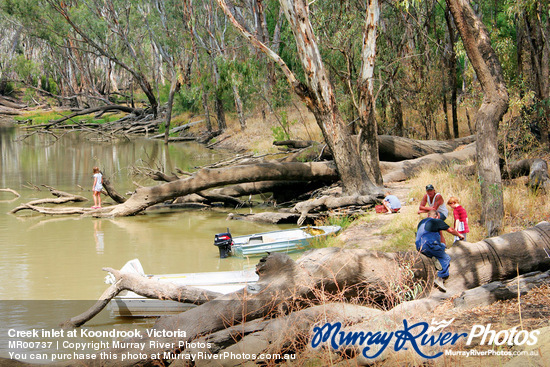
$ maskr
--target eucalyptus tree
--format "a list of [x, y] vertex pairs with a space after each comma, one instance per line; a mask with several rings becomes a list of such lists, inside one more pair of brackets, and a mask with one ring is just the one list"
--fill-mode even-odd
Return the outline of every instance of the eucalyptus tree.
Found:
[[182, 85], [190, 85], [192, 67], [195, 56], [192, 45], [189, 23], [191, 19], [188, 3], [177, 1], [144, 0], [136, 3], [144, 24], [147, 29], [153, 53], [159, 58], [157, 76], [163, 73], [161, 64], [166, 65], [170, 84], [165, 121], [165, 145], [168, 141], [174, 100], [176, 94]]
[[517, 53], [519, 74], [523, 76], [524, 85], [534, 92], [534, 101], [532, 118], [539, 127], [541, 135], [541, 141], [545, 147], [549, 147], [550, 119], [550, 5], [548, 1], [520, 0], [509, 3], [508, 12], [514, 17], [517, 23], [518, 35], [517, 43], [518, 47]]
[[8, 81], [9, 79], [8, 74], [12, 71], [18, 47], [19, 46], [23, 29], [23, 25], [17, 23], [16, 21], [0, 15], [0, 95], [5, 95], [8, 91]]
[[508, 109], [508, 92], [506, 87], [500, 62], [491, 44], [489, 32], [483, 23], [471, 7], [469, 0], [446, 0], [460, 34], [464, 47], [477, 75], [484, 93], [483, 101], [476, 115], [476, 138], [478, 175], [480, 183], [483, 202], [481, 213], [481, 221], [487, 230], [488, 237], [499, 234], [502, 229], [502, 223], [504, 215], [503, 196], [499, 161], [497, 135], [499, 123]]
[[379, 193], [377, 185], [382, 183], [378, 159], [378, 147], [376, 121], [374, 117], [372, 94], [373, 88], [372, 80], [375, 56], [375, 37], [379, 14], [378, 1], [368, 0], [365, 12], [361, 58], [358, 86], [359, 90], [360, 120], [358, 138], [352, 138], [350, 131], [338, 108], [333, 86], [318, 46], [317, 40], [310, 19], [310, 11], [308, 2], [303, 0], [280, 0], [280, 5], [286, 17], [295, 41], [298, 55], [304, 74], [304, 81], [299, 80], [281, 57], [244, 28], [237, 20], [224, 0], [217, 1], [233, 24], [249, 42], [268, 56], [280, 67], [292, 89], [302, 100], [313, 114], [332, 153], [346, 193], [354, 194]]
[[101, 1], [97, 0], [83, 0], [69, 3], [61, 0], [45, 0], [48, 5], [60, 15], [79, 37], [72, 40], [77, 44], [86, 44], [96, 56], [103, 56], [129, 73], [138, 84], [148, 99], [153, 115], [157, 114], [158, 102], [152, 86], [149, 81], [150, 77], [147, 72], [153, 69], [150, 44], [147, 40], [147, 29], [143, 27], [142, 18], [133, 2], [114, 0]]

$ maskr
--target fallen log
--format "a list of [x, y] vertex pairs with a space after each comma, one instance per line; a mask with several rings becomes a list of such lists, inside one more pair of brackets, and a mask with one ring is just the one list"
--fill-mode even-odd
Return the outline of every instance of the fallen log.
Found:
[[538, 271], [536, 272], [528, 273], [507, 281], [499, 281], [490, 283], [465, 291], [453, 300], [453, 307], [461, 309], [466, 309], [489, 305], [496, 301], [514, 298], [525, 294], [534, 288], [546, 284], [550, 284], [550, 271], [542, 272]]
[[[383, 311], [363, 306], [344, 303], [329, 302], [325, 304], [312, 307], [294, 312], [287, 316], [248, 323], [231, 327], [195, 340], [194, 345], [205, 346], [202, 348], [198, 347], [186, 349], [183, 353], [190, 356], [199, 353], [204, 353], [206, 360], [208, 355], [227, 353], [235, 358], [226, 358], [216, 361], [216, 366], [239, 366], [249, 361], [243, 357], [247, 354], [278, 354], [283, 358], [285, 353], [294, 354], [304, 349], [311, 334], [311, 326], [321, 322], [340, 322], [345, 325], [358, 323], [366, 319], [382, 314]], [[209, 365], [207, 362], [200, 365]], [[210, 348], [205, 347], [210, 344]]]
[[245, 202], [231, 196], [223, 195], [209, 192], [205, 191], [201, 191], [197, 193], [197, 194], [206, 200], [208, 203], [221, 202], [227, 205], [237, 207], [241, 207], [245, 205]]
[[446, 153], [451, 152], [460, 146], [470, 144], [475, 141], [475, 135], [465, 137], [452, 140], [438, 141], [440, 140], [417, 140], [398, 136], [378, 135], [379, 147], [379, 159], [382, 161], [388, 161], [393, 162], [413, 159], [436, 153]]
[[272, 180], [301, 180], [305, 178], [311, 180], [324, 179], [334, 179], [338, 177], [334, 165], [330, 162], [296, 163], [275, 163], [271, 162], [252, 165], [246, 165], [215, 169], [202, 169], [196, 172], [192, 176], [152, 187], [139, 188], [125, 203], [114, 206], [108, 212], [96, 213], [100, 216], [125, 216], [137, 214], [150, 206], [167, 200], [208, 189], [213, 187], [239, 183]]
[[126, 106], [118, 105], [105, 105], [107, 106], [102, 106], [90, 108], [75, 112], [62, 118], [55, 120], [50, 121], [48, 124], [44, 124], [46, 129], [50, 128], [55, 125], [78, 116], [85, 115], [97, 112], [118, 111], [139, 115], [143, 112], [141, 110]]
[[380, 162], [380, 166], [382, 173], [384, 182], [386, 183], [390, 182], [403, 181], [411, 177], [420, 171], [420, 170], [432, 167], [443, 167], [452, 163], [459, 163], [474, 159], [476, 152], [475, 144], [469, 144], [462, 149], [447, 153], [437, 153], [424, 156], [419, 158], [398, 162]]
[[27, 105], [23, 105], [18, 103], [13, 102], [4, 97], [0, 96], [0, 105], [3, 106], [7, 107], [11, 109], [22, 109], [28, 107]]
[[[91, 211], [85, 210], [80, 214], [90, 214], [97, 217], [127, 216], [139, 213], [151, 206], [186, 195], [203, 191], [214, 187], [247, 182], [280, 180], [285, 181], [294, 181], [305, 180], [317, 181], [336, 180], [338, 175], [332, 162], [292, 163], [269, 162], [260, 164], [236, 166], [217, 169], [201, 169], [190, 176], [153, 187], [140, 187], [124, 203]], [[56, 214], [54, 209], [47, 208], [47, 214]], [[59, 214], [67, 214], [65, 210], [59, 209]]]
[[528, 182], [527, 184], [529, 188], [535, 191], [541, 189], [547, 192], [550, 188], [550, 178], [548, 172], [548, 166], [545, 160], [538, 158], [533, 159], [526, 159], [510, 163], [504, 166], [503, 173], [504, 178], [515, 178], [524, 176], [528, 176]]
[[170, 300], [185, 303], [191, 303], [196, 305], [205, 303], [216, 298], [222, 294], [197, 288], [178, 285], [167, 282], [161, 282], [157, 280], [151, 279], [139, 274], [123, 272], [110, 268], [103, 268], [104, 271], [108, 271], [113, 277], [112, 285], [105, 291], [99, 299], [89, 310], [62, 323], [62, 328], [72, 328], [81, 326], [100, 312], [108, 303], [113, 298], [121, 292], [125, 290], [130, 290], [139, 295], [149, 298], [153, 298], [163, 300]]
[[15, 116], [21, 115], [22, 113], [18, 110], [10, 108], [0, 106], [0, 115]]
[[83, 214], [91, 209], [88, 208], [64, 208], [60, 209], [48, 208], [39, 206], [39, 205], [50, 204], [63, 204], [69, 202], [83, 202], [88, 200], [87, 198], [77, 195], [72, 195], [68, 194], [55, 198], [49, 198], [34, 200], [23, 204], [13, 209], [8, 213], [14, 214], [22, 210], [31, 210], [36, 211], [43, 214]]
[[[170, 133], [173, 133], [187, 130], [188, 129], [193, 126], [198, 124], [204, 121], [205, 120], [198, 120], [200, 121], [196, 121], [192, 122], [176, 127], [170, 129]], [[158, 134], [151, 137], [151, 139], [157, 139], [164, 138], [164, 133], [160, 134]]]
[[301, 149], [306, 148], [319, 143], [314, 141], [294, 140], [285, 140], [283, 141], [275, 141], [274, 140], [273, 145], [278, 146], [286, 146], [295, 149]]
[[[262, 213], [248, 214], [239, 214], [229, 213], [226, 220], [244, 220], [253, 222], [257, 222], [275, 224], [292, 224], [297, 223], [301, 216], [301, 215], [296, 213], [276, 212], [260, 212]], [[308, 214], [302, 222], [304, 224], [314, 224], [316, 220], [322, 219], [322, 216], [317, 214]]]
[[[379, 161], [397, 162], [414, 159], [428, 155], [438, 153], [446, 153], [451, 152], [461, 146], [473, 143], [475, 140], [475, 135], [473, 135], [457, 139], [441, 141], [437, 140], [417, 140], [398, 136], [378, 135], [379, 155]], [[313, 141], [290, 140], [284, 141], [277, 141], [272, 144], [279, 146], [284, 145], [296, 149], [302, 149], [314, 146], [320, 146], [320, 144]], [[295, 155], [294, 158], [299, 157], [303, 159], [306, 157], [312, 158], [320, 153], [312, 150], [299, 155]], [[332, 159], [330, 152], [326, 152], [323, 157], [328, 159]]]
[[297, 222], [299, 226], [303, 224], [304, 221], [307, 217], [310, 211], [315, 210], [313, 209], [327, 210], [355, 205], [360, 206], [373, 206], [383, 198], [382, 196], [372, 195], [366, 195], [362, 196], [344, 196], [340, 197], [328, 196], [324, 196], [320, 198], [297, 203], [292, 210], [294, 212], [300, 213], [300, 217]]

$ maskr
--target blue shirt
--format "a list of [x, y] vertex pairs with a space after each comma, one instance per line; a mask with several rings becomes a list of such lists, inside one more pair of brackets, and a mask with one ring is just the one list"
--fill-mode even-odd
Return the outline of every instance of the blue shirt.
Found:
[[385, 197], [384, 201], [390, 202], [389, 203], [391, 208], [394, 209], [399, 209], [401, 208], [401, 204], [399, 200], [396, 196], [392, 195], [389, 195]]
[[418, 250], [422, 249], [425, 245], [436, 244], [440, 244], [440, 236], [439, 231], [448, 230], [446, 229], [451, 228], [443, 221], [439, 219], [429, 217], [424, 219], [418, 224], [415, 244]]

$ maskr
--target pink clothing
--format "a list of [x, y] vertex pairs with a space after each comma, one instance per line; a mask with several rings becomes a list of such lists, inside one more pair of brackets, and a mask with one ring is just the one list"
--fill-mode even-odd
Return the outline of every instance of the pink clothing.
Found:
[[458, 232], [462, 234], [467, 233], [469, 233], [469, 228], [467, 220], [467, 213], [465, 209], [462, 206], [458, 205], [453, 211], [453, 215], [455, 223], [457, 220], [459, 221], [458, 228], [456, 228]]

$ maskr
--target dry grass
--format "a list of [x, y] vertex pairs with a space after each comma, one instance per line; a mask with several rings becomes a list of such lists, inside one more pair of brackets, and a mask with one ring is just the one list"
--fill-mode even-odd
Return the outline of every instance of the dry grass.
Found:
[[265, 121], [259, 107], [252, 113], [247, 115], [246, 125], [246, 129], [242, 132], [237, 116], [233, 113], [227, 113], [226, 118], [228, 128], [222, 135], [216, 138], [220, 142], [219, 147], [227, 147], [236, 151], [251, 151], [257, 153], [269, 153], [276, 152], [278, 148], [272, 144], [275, 139], [273, 130], [281, 127], [281, 123], [288, 122], [286, 125], [291, 139], [306, 140], [323, 141], [322, 134], [313, 116], [302, 103], [296, 102], [285, 108], [277, 109], [275, 114], [267, 106]]
[[[481, 206], [485, 204], [481, 197], [479, 185], [475, 176], [463, 176], [457, 169], [457, 165], [445, 169], [429, 170], [422, 171], [407, 183], [414, 188], [409, 193], [408, 199], [414, 199], [410, 204], [415, 210], [403, 211], [398, 218], [382, 228], [381, 234], [395, 234], [383, 250], [390, 251], [410, 249], [419, 220], [426, 215], [416, 215], [416, 209], [425, 191], [425, 186], [430, 183], [434, 185], [437, 192], [441, 192], [446, 202], [451, 195], [457, 197], [468, 213], [470, 232], [467, 238], [468, 242], [476, 242], [486, 237], [485, 229], [480, 225]], [[542, 192], [532, 193], [526, 186], [526, 178], [504, 181], [503, 190], [505, 216], [503, 233], [518, 231], [534, 225], [544, 220], [550, 220], [550, 198], [548, 194]], [[453, 236], [445, 232], [446, 241], [448, 245], [452, 244]], [[446, 222], [452, 226], [452, 208], [448, 207], [450, 215]]]

